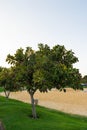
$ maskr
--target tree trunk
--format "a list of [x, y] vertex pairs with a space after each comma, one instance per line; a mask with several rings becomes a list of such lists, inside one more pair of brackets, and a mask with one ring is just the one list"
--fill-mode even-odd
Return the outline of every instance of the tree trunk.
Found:
[[0, 130], [5, 130], [2, 122], [0, 120]]
[[10, 91], [8, 91], [4, 90], [6, 98], [8, 99], [10, 94]]
[[32, 111], [32, 115], [34, 119], [37, 118], [35, 105], [34, 102], [34, 94], [30, 94], [31, 99]]

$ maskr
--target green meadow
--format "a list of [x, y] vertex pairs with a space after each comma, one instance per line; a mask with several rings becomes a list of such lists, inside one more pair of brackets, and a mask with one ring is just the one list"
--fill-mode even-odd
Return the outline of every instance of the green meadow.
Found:
[[33, 119], [31, 116], [31, 105], [29, 104], [18, 101], [17, 100], [7, 99], [4, 97], [0, 97], [0, 119], [3, 123], [5, 128], [5, 130], [87, 130], [87, 118], [82, 116], [72, 115], [61, 112], [54, 110], [39, 106], [36, 107], [37, 112], [38, 116], [38, 118], [37, 119]]

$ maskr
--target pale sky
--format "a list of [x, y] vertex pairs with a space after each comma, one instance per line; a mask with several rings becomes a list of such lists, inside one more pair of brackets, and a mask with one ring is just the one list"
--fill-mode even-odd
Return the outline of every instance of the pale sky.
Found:
[[14, 54], [17, 49], [21, 47], [24, 48], [28, 46], [32, 47], [33, 49], [37, 49], [37, 47], [38, 43], [42, 43], [47, 44], [51, 47], [57, 44], [64, 45], [67, 50], [70, 49], [75, 53], [79, 60], [79, 62], [74, 66], [79, 69], [82, 75], [86, 75], [87, 73], [87, 62], [86, 58], [87, 54], [87, 0], [0, 0], [0, 66], [7, 66], [7, 63], [5, 63], [6, 56], [10, 53], [10, 54]]

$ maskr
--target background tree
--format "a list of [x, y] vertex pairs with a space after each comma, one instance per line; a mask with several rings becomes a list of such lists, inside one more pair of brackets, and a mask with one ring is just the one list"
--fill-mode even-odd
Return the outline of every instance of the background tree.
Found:
[[77, 62], [78, 60], [78, 58], [73, 55], [75, 54], [71, 51], [73, 50], [66, 50], [64, 46], [59, 46], [61, 45], [54, 46], [51, 50], [50, 47], [47, 45], [39, 44], [38, 47], [38, 51], [35, 52], [32, 48], [28, 47], [24, 51], [22, 48], [18, 49], [14, 55], [13, 56], [9, 54], [7, 57], [7, 62], [11, 64], [14, 69], [15, 67], [16, 75], [16, 82], [20, 84], [17, 85], [23, 87], [25, 86], [29, 94], [30, 94], [32, 107], [32, 112], [33, 118], [35, 118], [37, 117], [35, 108], [34, 99], [34, 95], [37, 90], [38, 90], [41, 92], [47, 92], [53, 88], [54, 88], [65, 91], [65, 87], [68, 86], [69, 86], [75, 89], [80, 89], [80, 83], [81, 75], [79, 74], [79, 70], [73, 68], [73, 64]]
[[83, 76], [85, 77], [82, 77], [81, 83], [85, 86], [87, 86], [87, 75]]
[[5, 93], [6, 98], [8, 98], [10, 94], [11, 91], [17, 91], [18, 89], [18, 85], [15, 83], [17, 83], [15, 75], [15, 73], [14, 73], [12, 68], [2, 68], [0, 72], [0, 86], [4, 88], [3, 89]]

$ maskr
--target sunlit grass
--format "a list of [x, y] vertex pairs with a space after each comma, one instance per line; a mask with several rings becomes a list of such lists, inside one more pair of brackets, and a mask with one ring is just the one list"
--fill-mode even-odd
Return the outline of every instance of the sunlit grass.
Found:
[[30, 117], [31, 113], [31, 105], [29, 104], [18, 101], [17, 100], [7, 99], [4, 97], [0, 97], [0, 118], [2, 121], [6, 129], [7, 130], [87, 130], [87, 118], [85, 117], [73, 115], [66, 114], [55, 110], [49, 109], [43, 107], [37, 106], [37, 113], [39, 117], [38, 119], [34, 119]]

